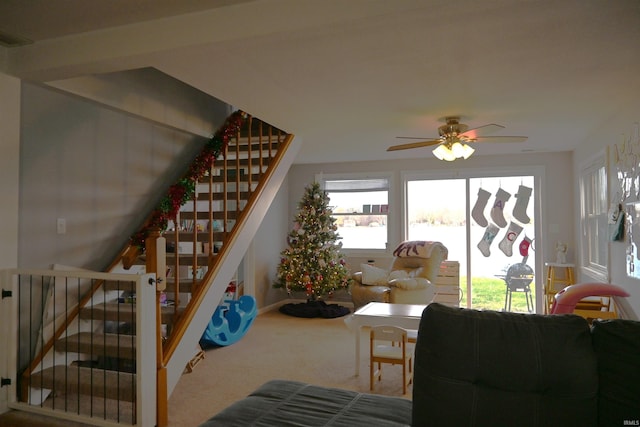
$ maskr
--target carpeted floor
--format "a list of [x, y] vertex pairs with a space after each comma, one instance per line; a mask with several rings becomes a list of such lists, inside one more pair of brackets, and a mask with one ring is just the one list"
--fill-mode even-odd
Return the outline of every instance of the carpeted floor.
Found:
[[[363, 331], [361, 341], [360, 376], [355, 377], [355, 336], [345, 325], [346, 316], [332, 319], [291, 317], [274, 310], [257, 317], [249, 331], [239, 342], [227, 347], [207, 349], [205, 358], [189, 373], [182, 376], [169, 401], [169, 426], [174, 427], [192, 427], [197, 426], [233, 402], [242, 398], [269, 379], [288, 379], [308, 382], [319, 385], [343, 388], [358, 391], [369, 392], [368, 337]], [[396, 396], [402, 396], [402, 382], [401, 367], [385, 365], [383, 378], [372, 393]], [[41, 419], [12, 421], [9, 417], [19, 414], [6, 414], [0, 417], [0, 426], [18, 427], [23, 426], [62, 426], [63, 424], [41, 424]], [[411, 399], [412, 387], [404, 397]], [[65, 423], [65, 427], [77, 427], [73, 423]]]

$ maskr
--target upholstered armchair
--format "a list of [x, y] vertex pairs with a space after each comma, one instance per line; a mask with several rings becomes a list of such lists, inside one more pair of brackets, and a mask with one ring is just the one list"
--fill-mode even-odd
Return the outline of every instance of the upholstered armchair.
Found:
[[361, 264], [361, 270], [353, 274], [353, 282], [351, 288], [352, 301], [356, 310], [372, 301], [378, 302], [416, 304], [429, 304], [435, 295], [434, 283], [438, 275], [441, 262], [447, 259], [448, 250], [441, 242], [421, 241], [407, 241], [400, 244], [393, 252], [394, 259], [389, 270], [383, 269], [366, 264]]

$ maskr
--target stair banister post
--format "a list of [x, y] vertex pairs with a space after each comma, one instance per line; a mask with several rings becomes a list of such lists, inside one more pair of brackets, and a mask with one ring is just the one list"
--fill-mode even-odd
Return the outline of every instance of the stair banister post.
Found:
[[168, 400], [167, 377], [166, 367], [163, 363], [163, 342], [161, 329], [162, 321], [162, 312], [161, 295], [166, 287], [166, 242], [159, 229], [152, 229], [145, 241], [146, 263], [146, 273], [156, 273], [156, 331], [157, 377], [157, 427], [164, 427], [168, 425]]

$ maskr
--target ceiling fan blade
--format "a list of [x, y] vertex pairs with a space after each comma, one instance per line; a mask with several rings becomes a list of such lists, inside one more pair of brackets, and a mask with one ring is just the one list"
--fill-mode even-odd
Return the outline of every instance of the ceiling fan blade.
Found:
[[462, 136], [467, 137], [471, 139], [475, 139], [479, 137], [492, 134], [504, 129], [504, 126], [499, 125], [495, 124], [489, 124], [468, 130], [459, 135]]
[[436, 139], [430, 140], [423, 141], [404, 144], [397, 145], [389, 147], [386, 151], [393, 151], [409, 149], [436, 145], [442, 142], [440, 139]]
[[425, 137], [412, 137], [400, 136], [396, 136], [397, 139], [414, 139], [425, 140]]
[[479, 137], [471, 140], [468, 142], [481, 142], [502, 143], [517, 143], [524, 142], [529, 138], [525, 136], [491, 136], [489, 137]]

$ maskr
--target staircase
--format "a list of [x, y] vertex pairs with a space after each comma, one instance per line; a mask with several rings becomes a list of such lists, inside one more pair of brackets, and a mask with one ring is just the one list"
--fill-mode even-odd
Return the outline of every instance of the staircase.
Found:
[[[106, 422], [136, 424], [135, 413], [137, 404], [136, 373], [140, 366], [137, 324], [141, 316], [156, 317], [155, 340], [159, 343], [155, 357], [157, 373], [157, 426], [167, 425], [166, 402], [177, 382], [197, 353], [199, 340], [235, 273], [264, 215], [285, 177], [297, 151], [292, 145], [293, 137], [243, 112], [235, 112], [194, 160], [182, 179], [168, 190], [167, 195], [112, 264], [110, 273], [156, 273], [155, 304], [140, 304], [134, 282], [106, 280], [78, 286], [77, 297], [79, 302], [77, 312], [65, 314], [64, 322], [58, 322], [50, 340], [42, 343], [42, 350], [23, 375], [20, 400], [60, 411], [62, 405], [83, 416], [98, 417], [102, 426]], [[79, 411], [80, 407], [89, 407], [89, 414]], [[34, 390], [47, 390], [38, 397]]]

